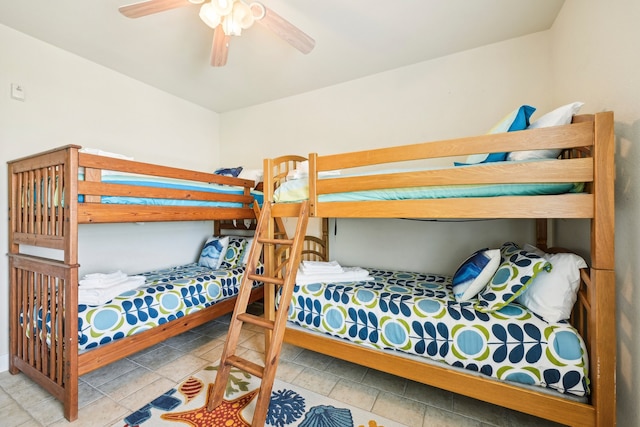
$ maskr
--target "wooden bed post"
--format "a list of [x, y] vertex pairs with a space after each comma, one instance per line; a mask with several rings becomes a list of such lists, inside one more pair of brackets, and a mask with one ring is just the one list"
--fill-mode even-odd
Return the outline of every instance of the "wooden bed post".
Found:
[[[77, 184], [79, 147], [71, 146], [67, 148], [65, 165], [67, 165], [64, 172], [64, 186], [65, 190], [64, 199], [64, 262], [69, 268], [64, 281], [64, 304], [66, 313], [77, 313], [78, 301], [78, 272], [79, 268], [78, 259], [78, 189]], [[67, 420], [72, 421], [77, 419], [78, 415], [78, 320], [77, 315], [64, 317], [64, 373], [63, 377], [64, 385], [64, 415]]]
[[591, 220], [591, 252], [592, 260], [591, 279], [595, 286], [590, 286], [591, 292], [590, 299], [594, 305], [590, 323], [591, 337], [591, 354], [597, 356], [591, 360], [592, 394], [593, 404], [597, 409], [597, 418], [596, 422], [598, 426], [612, 426], [616, 424], [616, 353], [617, 349], [616, 328], [616, 298], [614, 226], [615, 222], [614, 199], [615, 183], [615, 144], [613, 112], [603, 112], [595, 115], [594, 122], [595, 143], [593, 148], [594, 170], [594, 216], [597, 220]]

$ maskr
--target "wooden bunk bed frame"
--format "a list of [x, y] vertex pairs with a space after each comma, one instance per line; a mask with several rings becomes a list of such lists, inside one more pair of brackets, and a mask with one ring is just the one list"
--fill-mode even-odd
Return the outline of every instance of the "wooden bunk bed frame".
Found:
[[[231, 298], [162, 325], [84, 352], [78, 353], [78, 228], [80, 224], [172, 221], [215, 220], [215, 233], [236, 226], [220, 223], [225, 220], [256, 220], [254, 199], [250, 192], [254, 185], [253, 181], [84, 153], [78, 145], [69, 145], [9, 162], [9, 250], [10, 372], [15, 374], [21, 371], [64, 403], [64, 415], [70, 422], [78, 418], [78, 377], [232, 311], [236, 298]], [[101, 182], [101, 170], [107, 170], [243, 187], [243, 194], [237, 195], [105, 183]], [[185, 206], [150, 206], [101, 203], [101, 196], [120, 196], [233, 203], [232, 207]], [[51, 259], [21, 253], [20, 245], [60, 250], [62, 259]], [[53, 329], [47, 334], [31, 319], [21, 322], [21, 313], [32, 313], [40, 309], [43, 318], [48, 317]], [[253, 291], [251, 301], [261, 300], [264, 290], [260, 287]], [[84, 168], [84, 179], [79, 179], [79, 168]]]
[[[511, 383], [492, 380], [437, 364], [426, 363], [295, 328], [286, 329], [285, 342], [463, 395], [567, 425], [608, 427], [616, 425], [616, 348], [614, 246], [614, 130], [613, 112], [575, 116], [571, 125], [418, 144], [323, 156], [309, 155], [309, 197], [312, 215], [317, 217], [386, 218], [414, 217], [431, 218], [535, 218], [537, 226], [536, 244], [543, 249], [547, 248], [548, 221], [557, 218], [583, 218], [591, 220], [591, 268], [583, 270], [578, 298], [571, 321], [584, 339], [589, 352], [591, 393], [587, 403], [580, 403], [557, 394], [534, 390]], [[585, 182], [585, 193], [573, 194], [386, 201], [322, 202], [318, 196], [335, 192], [426, 185], [509, 183], [516, 182]], [[318, 179], [318, 172], [404, 161], [474, 154], [480, 152], [502, 152], [551, 148], [562, 149], [560, 158], [555, 160], [514, 164], [492, 163], [471, 168], [437, 170], [386, 175]], [[265, 160], [265, 189], [277, 188], [286, 174], [305, 158], [296, 155]], [[295, 203], [274, 204], [272, 216], [288, 216]], [[268, 317], [274, 316], [273, 289], [267, 288], [265, 292], [265, 308]], [[272, 192], [265, 192], [265, 202], [274, 200]]]

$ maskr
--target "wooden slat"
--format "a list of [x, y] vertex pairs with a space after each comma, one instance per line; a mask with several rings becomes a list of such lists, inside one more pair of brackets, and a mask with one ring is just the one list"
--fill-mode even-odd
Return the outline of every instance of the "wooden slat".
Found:
[[265, 276], [263, 275], [249, 274], [248, 277], [252, 280], [259, 281], [265, 283], [275, 284], [276, 285], [281, 286], [284, 284], [284, 280], [276, 277]]
[[565, 160], [554, 160], [526, 163], [511, 163], [497, 162], [471, 167], [451, 168], [436, 170], [390, 173], [351, 177], [326, 178], [316, 181], [317, 195], [345, 192], [395, 188], [403, 188], [451, 185], [550, 183], [556, 183], [589, 182], [593, 181], [593, 161], [589, 158]]
[[264, 367], [257, 364], [246, 359], [244, 359], [234, 355], [230, 355], [226, 360], [226, 363], [231, 366], [233, 366], [259, 378], [262, 378], [264, 374]]
[[221, 219], [251, 219], [255, 218], [252, 208], [211, 208], [201, 207], [197, 208], [191, 207], [167, 206], [150, 206], [103, 204], [86, 204], [82, 203], [78, 205], [77, 214], [79, 224], [98, 223], [152, 222], [181, 220], [186, 221]]
[[274, 325], [274, 321], [259, 316], [253, 315], [249, 313], [241, 313], [237, 315], [237, 319], [243, 322], [249, 323], [260, 327], [266, 329], [273, 330]]
[[78, 193], [85, 195], [116, 196], [127, 197], [152, 198], [163, 199], [175, 199], [187, 201], [207, 201], [250, 204], [254, 201], [253, 197], [249, 195], [190, 190], [185, 190], [151, 187], [136, 185], [121, 184], [80, 181], [78, 184]]
[[586, 122], [578, 124], [528, 130], [524, 131], [494, 134], [399, 146], [323, 156], [318, 156], [317, 165], [317, 171], [327, 171], [399, 162], [467, 155], [480, 153], [503, 152], [537, 149], [562, 149], [593, 145], [593, 128], [591, 123]]
[[64, 249], [64, 238], [57, 236], [45, 236], [37, 234], [29, 233], [14, 233], [14, 243], [48, 248], [55, 249]]
[[254, 181], [209, 173], [202, 172], [179, 168], [121, 159], [83, 153], [79, 153], [79, 166], [85, 167], [146, 175], [159, 177], [170, 178], [226, 185], [231, 185], [251, 188], [255, 185]]
[[322, 202], [316, 208], [316, 216], [329, 218], [336, 217], [369, 218], [510, 218], [593, 218], [593, 195], [580, 193], [545, 196], [511, 196], [480, 198], [439, 199], [421, 200], [380, 201], [362, 202]]

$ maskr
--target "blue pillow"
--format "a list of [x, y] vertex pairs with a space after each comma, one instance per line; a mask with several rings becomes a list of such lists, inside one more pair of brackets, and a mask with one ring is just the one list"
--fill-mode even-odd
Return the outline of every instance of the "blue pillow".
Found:
[[242, 166], [238, 166], [240, 167], [232, 168], [220, 168], [216, 170], [215, 170], [214, 174], [222, 175], [225, 176], [238, 177], [241, 172], [242, 172], [243, 168]]
[[[507, 115], [490, 130], [487, 134], [492, 134], [517, 131], [526, 129], [529, 125], [529, 119], [536, 109], [528, 105], [523, 105], [518, 108]], [[467, 157], [466, 162], [455, 162], [455, 166], [465, 166], [463, 165], [505, 161], [509, 152], [500, 152], [498, 153], [490, 153], [474, 154]]]
[[198, 262], [199, 265], [210, 268], [215, 270], [219, 268], [223, 260], [223, 256], [227, 249], [229, 242], [229, 237], [210, 237], [205, 243], [202, 249]]
[[501, 257], [499, 249], [489, 249], [485, 248], [475, 252], [470, 256], [459, 266], [452, 279], [452, 286], [454, 295], [457, 301], [467, 301], [475, 297], [487, 284], [491, 279], [497, 270], [500, 264]]

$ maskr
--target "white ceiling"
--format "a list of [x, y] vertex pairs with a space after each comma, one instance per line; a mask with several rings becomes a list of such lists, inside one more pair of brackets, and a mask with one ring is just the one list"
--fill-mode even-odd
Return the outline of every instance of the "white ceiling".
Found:
[[287, 1], [263, 0], [264, 4], [314, 38], [317, 44], [311, 54], [305, 55], [257, 24], [231, 40], [227, 66], [215, 69], [208, 64], [213, 31], [198, 18], [198, 6], [192, 5], [136, 19], [125, 18], [118, 11], [118, 7], [136, 0], [1, 0], [0, 5], [0, 23], [143, 82], [217, 112], [224, 112], [282, 98], [469, 49], [549, 29], [565, 0], [291, 0]]

